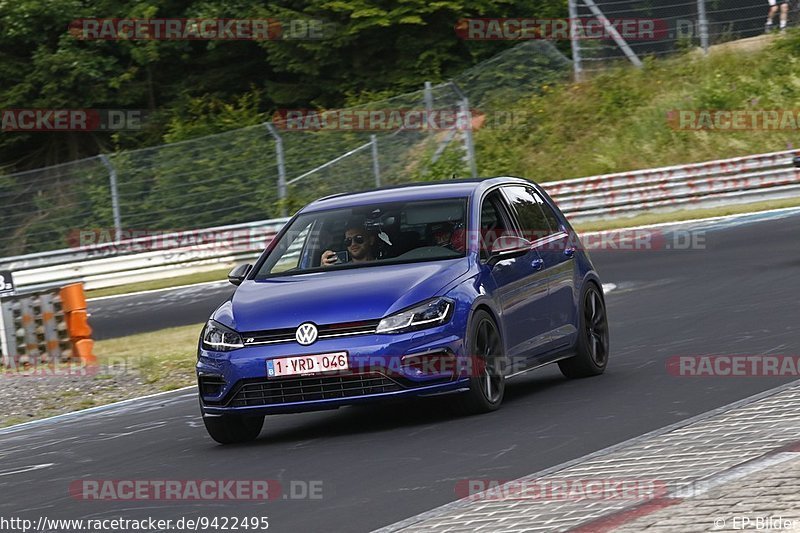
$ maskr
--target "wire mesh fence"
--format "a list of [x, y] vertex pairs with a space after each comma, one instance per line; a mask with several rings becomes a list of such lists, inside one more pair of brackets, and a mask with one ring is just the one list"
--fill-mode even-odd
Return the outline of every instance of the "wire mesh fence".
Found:
[[[276, 169], [274, 141], [264, 126], [255, 126], [211, 136], [142, 150], [119, 153], [108, 157], [117, 174], [120, 219], [122, 226], [130, 231], [185, 229], [213, 226], [273, 216], [277, 195], [274, 185]], [[241, 219], [243, 213], [252, 213], [255, 218]]]
[[0, 255], [11, 256], [30, 252], [63, 248], [69, 245], [74, 235], [68, 228], [89, 227], [112, 227], [113, 223], [110, 184], [107, 170], [98, 156], [82, 160], [0, 177], [0, 245]]
[[[773, 8], [768, 0], [673, 0], [669, 2], [653, 2], [649, 0], [569, 0], [577, 20], [576, 33], [577, 39], [573, 40], [573, 49], [577, 48], [577, 69], [581, 71], [599, 71], [620, 60], [640, 61], [647, 57], [662, 57], [699, 47], [704, 48], [731, 41], [753, 37], [798, 24], [798, 0], [785, 1], [775, 0]], [[609, 25], [614, 27], [618, 35], [616, 39]], [[603, 17], [609, 24], [603, 26]]]
[[508, 49], [454, 77], [453, 80], [469, 97], [470, 104], [483, 111], [493, 109], [507, 109], [510, 103], [539, 90], [542, 85], [559, 83], [567, 79], [571, 71], [571, 61], [550, 42], [538, 40], [529, 40]]
[[[461, 97], [452, 84], [446, 83], [395, 97], [328, 113], [304, 115], [305, 124], [313, 124], [310, 129], [302, 130], [303, 124], [293, 124], [287, 120], [275, 123], [286, 144], [299, 146], [305, 144], [314, 146], [323, 139], [341, 148], [336, 157], [317, 157], [292, 167], [303, 172], [289, 173], [287, 184], [287, 199], [289, 210], [293, 211], [309, 201], [324, 195], [428, 178], [433, 174], [430, 163], [435, 161], [437, 139], [450, 133], [459, 138], [463, 135], [458, 124], [459, 105]], [[463, 147], [462, 143], [456, 142], [456, 147]], [[316, 130], [314, 126], [321, 123], [320, 129]]]
[[[110, 154], [26, 172], [0, 176], [0, 258], [144, 236], [149, 232], [190, 230], [280, 217], [321, 196], [385, 185], [473, 175], [477, 169], [470, 141], [473, 127], [507, 127], [500, 116], [509, 105], [544, 85], [568, 78], [572, 63], [549, 42], [528, 40], [467, 71], [450, 82], [426, 86], [414, 92], [333, 112], [338, 121], [318, 122], [320, 113], [296, 110], [305, 121], [286, 121], [289, 110], [272, 122], [162, 146]], [[92, 235], [91, 243], [81, 240], [85, 234]]]

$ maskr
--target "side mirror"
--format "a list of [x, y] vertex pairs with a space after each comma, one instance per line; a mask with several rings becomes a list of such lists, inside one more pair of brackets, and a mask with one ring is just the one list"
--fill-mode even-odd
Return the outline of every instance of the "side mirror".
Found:
[[532, 243], [526, 239], [513, 235], [508, 235], [497, 238], [490, 247], [488, 263], [492, 267], [499, 261], [521, 256], [527, 254], [531, 249]]
[[232, 269], [228, 275], [228, 281], [234, 285], [239, 286], [244, 280], [252, 267], [250, 264], [241, 264]]

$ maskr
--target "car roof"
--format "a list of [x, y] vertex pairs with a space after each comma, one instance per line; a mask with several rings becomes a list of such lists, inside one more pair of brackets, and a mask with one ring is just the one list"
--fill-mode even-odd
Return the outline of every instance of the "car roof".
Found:
[[342, 193], [325, 197], [315, 201], [303, 208], [301, 212], [308, 212], [331, 209], [353, 207], [386, 202], [398, 202], [418, 200], [469, 197], [477, 192], [495, 185], [505, 183], [531, 183], [520, 178], [510, 177], [488, 177], [473, 179], [455, 179], [451, 180], [408, 184], [385, 187], [364, 191]]

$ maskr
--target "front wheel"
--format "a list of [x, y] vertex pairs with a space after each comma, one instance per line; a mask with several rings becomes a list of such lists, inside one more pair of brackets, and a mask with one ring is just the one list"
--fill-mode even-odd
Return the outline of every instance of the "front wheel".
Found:
[[264, 416], [247, 417], [234, 415], [223, 415], [221, 416], [203, 416], [203, 421], [208, 432], [212, 439], [221, 444], [230, 444], [248, 442], [256, 439], [260, 433], [263, 426]]
[[474, 314], [469, 331], [468, 342], [471, 374], [469, 390], [458, 396], [458, 407], [461, 412], [468, 414], [474, 414], [490, 412], [499, 408], [503, 399], [505, 387], [504, 361], [501, 338], [497, 327], [490, 314], [483, 310], [479, 310]]
[[587, 283], [581, 299], [576, 355], [557, 363], [563, 375], [568, 378], [580, 378], [598, 375], [603, 373], [607, 365], [609, 353], [609, 337], [606, 311], [603, 298], [598, 287], [593, 283]]

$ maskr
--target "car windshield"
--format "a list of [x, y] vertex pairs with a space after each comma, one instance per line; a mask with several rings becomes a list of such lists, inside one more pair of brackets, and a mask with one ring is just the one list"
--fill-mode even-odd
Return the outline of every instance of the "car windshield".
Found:
[[309, 213], [298, 216], [276, 244], [257, 272], [255, 279], [309, 272], [458, 258], [466, 254], [466, 230], [465, 215], [467, 202], [466, 198], [457, 198], [377, 204]]

